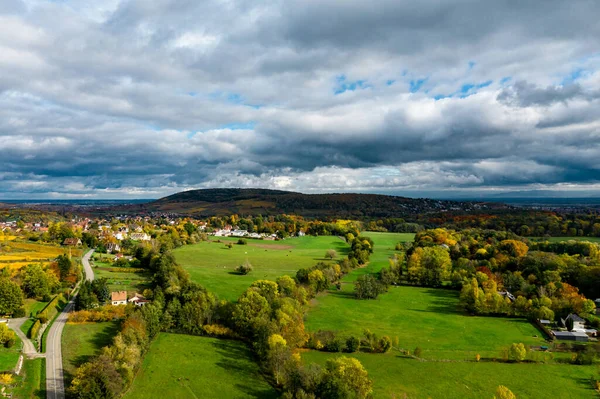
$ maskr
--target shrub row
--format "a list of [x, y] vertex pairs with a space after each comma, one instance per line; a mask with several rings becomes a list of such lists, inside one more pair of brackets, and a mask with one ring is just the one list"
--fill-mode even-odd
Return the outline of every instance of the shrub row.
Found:
[[39, 319], [35, 321], [35, 322], [29, 330], [28, 333], [28, 338], [33, 339], [37, 338], [37, 336], [41, 327], [41, 323]]
[[65, 299], [64, 298], [63, 294], [58, 294], [38, 313], [37, 317], [42, 323], [46, 323], [47, 321], [51, 320], [58, 314], [58, 310], [59, 302]]

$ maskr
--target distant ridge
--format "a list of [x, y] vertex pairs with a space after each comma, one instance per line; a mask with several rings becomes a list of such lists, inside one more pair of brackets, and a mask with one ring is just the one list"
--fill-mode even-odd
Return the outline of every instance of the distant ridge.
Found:
[[410, 217], [422, 214], [453, 211], [458, 213], [491, 209], [505, 209], [506, 205], [480, 202], [420, 199], [374, 194], [305, 194], [280, 190], [227, 188], [216, 188], [185, 191], [146, 204], [138, 205], [144, 210], [150, 212], [160, 212], [207, 217], [212, 216], [236, 214], [243, 215], [259, 215], [294, 214], [303, 216], [324, 218], [329, 217], [367, 218]]

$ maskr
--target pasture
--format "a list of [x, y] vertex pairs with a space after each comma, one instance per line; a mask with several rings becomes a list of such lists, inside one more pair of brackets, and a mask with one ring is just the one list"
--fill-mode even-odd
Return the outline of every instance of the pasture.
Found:
[[422, 348], [424, 358], [445, 359], [472, 359], [478, 352], [482, 357], [497, 358], [501, 349], [513, 343], [521, 342], [527, 345], [544, 345], [543, 334], [525, 319], [476, 316], [466, 315], [458, 309], [458, 292], [449, 290], [403, 286], [390, 288], [389, 292], [381, 295], [376, 300], [358, 300], [353, 297], [353, 285], [347, 283], [340, 292], [332, 291], [326, 295], [318, 297], [318, 302], [307, 314], [306, 325], [309, 331], [334, 330], [345, 336], [352, 335], [361, 336], [366, 328], [377, 334], [398, 337], [398, 346], [411, 350], [418, 346]]
[[[596, 398], [598, 393], [592, 388], [590, 378], [597, 375], [596, 366], [581, 366], [562, 364], [549, 364], [484, 362], [464, 361], [452, 362], [422, 361], [400, 356], [396, 350], [386, 354], [377, 354], [359, 353], [348, 355], [361, 361], [373, 382], [373, 397], [378, 399], [387, 398], [424, 398], [492, 398], [498, 385], [505, 385], [520, 399], [585, 398]], [[324, 364], [327, 359], [341, 355], [314, 351], [302, 353], [303, 362]]]
[[[306, 236], [277, 241], [255, 240], [247, 239], [248, 245], [236, 245], [237, 239], [229, 238], [221, 238], [219, 243], [215, 237], [212, 241], [203, 242], [178, 248], [173, 251], [178, 263], [188, 271], [192, 280], [202, 285], [219, 296], [219, 298], [234, 301], [248, 288], [253, 281], [261, 279], [273, 280], [283, 275], [294, 276], [298, 269], [312, 266], [321, 261], [327, 261], [324, 257], [327, 250], [332, 249], [337, 251], [338, 259], [346, 257], [349, 247], [340, 237], [328, 236], [312, 237]], [[247, 275], [239, 275], [233, 270], [247, 260], [252, 264], [254, 270]], [[234, 243], [230, 250], [224, 243]]]
[[252, 357], [252, 353], [242, 342], [195, 336], [161, 333], [153, 342], [131, 387], [123, 397], [133, 399], [178, 398], [234, 398], [238, 399], [249, 398], [278, 398], [277, 392], [265, 381]]
[[414, 287], [408, 286], [391, 286], [388, 292], [381, 295], [376, 300], [358, 300], [354, 298], [354, 282], [359, 275], [366, 273], [374, 273], [388, 265], [388, 258], [395, 253], [395, 244], [401, 241], [411, 241], [414, 235], [410, 234], [378, 233], [366, 232], [362, 234], [371, 237], [375, 245], [371, 260], [366, 267], [353, 271], [344, 277], [341, 291], [333, 290], [317, 297], [306, 317], [306, 325], [309, 331], [332, 330], [343, 336], [362, 336], [364, 330], [368, 329], [379, 335], [387, 335], [393, 338], [397, 337], [401, 348], [412, 350], [417, 346], [422, 347], [424, 358], [443, 359], [471, 359], [478, 353], [483, 357], [495, 357], [503, 347], [519, 342], [529, 345], [544, 345], [543, 335], [530, 323], [524, 319], [470, 316], [463, 313], [459, 308], [459, 292], [450, 290]]

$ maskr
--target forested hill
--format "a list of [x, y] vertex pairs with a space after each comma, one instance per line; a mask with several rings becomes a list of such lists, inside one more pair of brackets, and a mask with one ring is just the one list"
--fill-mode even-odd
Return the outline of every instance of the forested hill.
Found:
[[172, 195], [147, 204], [140, 205], [145, 211], [167, 212], [199, 216], [229, 215], [235, 213], [242, 215], [255, 215], [294, 214], [306, 217], [372, 218], [399, 217], [408, 217], [427, 213], [450, 212], [457, 213], [506, 208], [504, 205], [478, 202], [462, 202], [426, 199], [415, 199], [396, 196], [369, 194], [303, 194], [294, 192], [260, 189], [206, 189], [188, 191]]

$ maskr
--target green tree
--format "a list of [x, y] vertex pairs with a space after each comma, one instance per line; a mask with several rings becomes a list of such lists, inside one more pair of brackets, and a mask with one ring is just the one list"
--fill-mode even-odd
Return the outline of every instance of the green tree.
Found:
[[41, 298], [49, 295], [53, 293], [59, 288], [60, 284], [55, 274], [50, 270], [44, 271], [41, 265], [37, 265], [29, 265], [24, 268], [22, 287], [27, 297], [34, 298]]
[[68, 276], [70, 275], [73, 269], [73, 263], [70, 258], [66, 255], [59, 255], [57, 258], [57, 262], [60, 274], [60, 279], [63, 280]]
[[360, 275], [357, 280], [355, 284], [355, 296], [359, 299], [375, 299], [380, 294], [386, 290], [386, 287], [371, 274]]
[[513, 343], [509, 349], [509, 359], [518, 362], [525, 360], [527, 354], [527, 350], [524, 344], [522, 343]]
[[235, 324], [242, 332], [249, 336], [253, 334], [254, 327], [258, 325], [261, 322], [266, 320], [271, 312], [270, 306], [267, 300], [257, 292], [249, 289], [241, 296], [234, 308], [233, 311], [232, 317]]
[[23, 305], [23, 294], [21, 290], [17, 284], [9, 280], [8, 278], [2, 277], [0, 280], [0, 315], [12, 314]]
[[450, 273], [452, 268], [452, 262], [448, 250], [440, 246], [433, 247], [424, 248], [421, 260], [421, 264], [424, 270], [424, 272], [421, 277], [421, 284], [428, 286], [435, 286], [433, 287], [441, 286], [442, 282], [450, 277]]
[[322, 381], [319, 388], [319, 397], [335, 399], [343, 399], [347, 398], [362, 399], [367, 398], [372, 392], [372, 382], [369, 378], [367, 372], [362, 365], [357, 359], [343, 356], [335, 359], [331, 359], [327, 361]]

